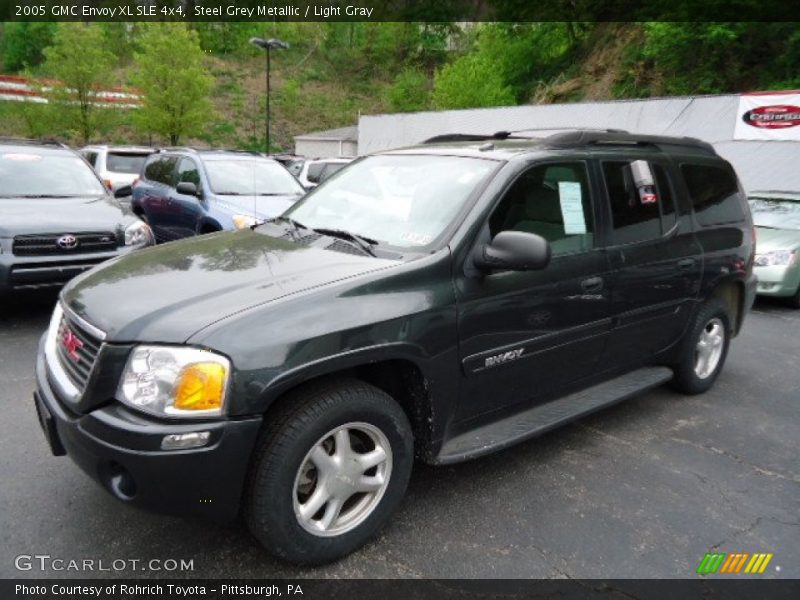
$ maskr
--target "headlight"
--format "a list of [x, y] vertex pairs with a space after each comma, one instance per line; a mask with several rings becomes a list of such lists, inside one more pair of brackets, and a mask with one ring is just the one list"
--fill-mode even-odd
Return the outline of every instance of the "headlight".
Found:
[[232, 216], [234, 226], [237, 230], [251, 227], [260, 221], [253, 216], [237, 214]]
[[790, 266], [796, 263], [798, 251], [783, 250], [779, 250], [758, 254], [756, 254], [755, 261], [755, 266]]
[[132, 223], [125, 229], [125, 246], [139, 246], [152, 244], [154, 239], [150, 227], [144, 222], [139, 220]]
[[230, 363], [227, 358], [206, 350], [186, 347], [152, 346], [138, 346], [131, 352], [118, 387], [117, 398], [125, 404], [145, 412], [160, 416], [203, 417], [222, 415], [225, 405], [226, 390], [230, 371]]

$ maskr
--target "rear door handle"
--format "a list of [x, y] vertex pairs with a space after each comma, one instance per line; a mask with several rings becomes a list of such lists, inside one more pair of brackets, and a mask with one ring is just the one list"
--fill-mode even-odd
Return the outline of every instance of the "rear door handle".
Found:
[[677, 262], [678, 268], [682, 270], [689, 270], [693, 268], [696, 264], [696, 260], [691, 258], [687, 258], [689, 259], [684, 259]]
[[581, 282], [581, 287], [584, 292], [589, 293], [598, 292], [602, 290], [604, 285], [604, 280], [600, 277], [592, 277], [587, 279], [586, 279]]

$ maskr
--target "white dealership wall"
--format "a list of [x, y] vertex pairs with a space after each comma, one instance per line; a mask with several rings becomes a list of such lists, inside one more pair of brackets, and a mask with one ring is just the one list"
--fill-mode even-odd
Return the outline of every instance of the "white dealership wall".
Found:
[[[435, 135], [450, 133], [490, 134], [498, 131], [531, 128], [546, 128], [554, 132], [575, 127], [623, 129], [637, 133], [696, 137], [712, 143], [719, 154], [733, 163], [746, 190], [771, 190], [800, 191], [800, 141], [762, 141], [734, 140], [734, 134], [739, 108], [740, 95], [717, 95], [712, 96], [678, 97], [656, 99], [522, 106], [381, 115], [362, 115], [359, 120], [358, 147], [361, 154], [416, 144]], [[529, 132], [533, 136], [546, 136], [551, 131]]]

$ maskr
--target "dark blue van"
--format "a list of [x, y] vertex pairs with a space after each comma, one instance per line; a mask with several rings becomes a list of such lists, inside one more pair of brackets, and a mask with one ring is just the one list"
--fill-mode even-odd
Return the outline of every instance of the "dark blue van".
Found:
[[163, 151], [150, 156], [144, 166], [140, 178], [132, 185], [132, 211], [150, 225], [159, 243], [205, 233], [249, 227], [255, 223], [281, 214], [305, 193], [304, 187], [279, 162], [256, 153], [181, 148]]

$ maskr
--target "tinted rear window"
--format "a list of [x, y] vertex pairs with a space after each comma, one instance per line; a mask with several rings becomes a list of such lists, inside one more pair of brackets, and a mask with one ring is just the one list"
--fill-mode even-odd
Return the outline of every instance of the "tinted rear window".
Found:
[[714, 166], [704, 165], [682, 164], [681, 169], [687, 185], [697, 221], [701, 225], [706, 226], [740, 221], [744, 220], [743, 204], [735, 177], [729, 169]]
[[111, 172], [134, 174], [139, 174], [146, 160], [148, 155], [144, 154], [120, 153], [114, 153], [107, 154], [106, 163], [106, 169]]

